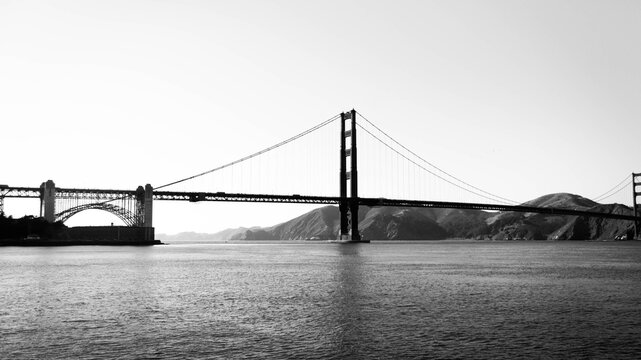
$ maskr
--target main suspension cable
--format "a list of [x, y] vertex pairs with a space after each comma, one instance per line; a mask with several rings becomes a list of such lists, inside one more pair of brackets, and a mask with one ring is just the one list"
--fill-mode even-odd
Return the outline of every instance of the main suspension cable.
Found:
[[593, 197], [593, 201], [598, 202], [610, 197], [617, 193], [621, 191], [621, 189], [620, 189], [614, 193], [609, 195], [608, 194], [618, 188], [627, 181], [631, 181], [630, 175], [626, 175], [626, 177], [616, 185], [604, 193], [594, 198]]
[[607, 196], [600, 199], [599, 201], [602, 201], [611, 197], [619, 193], [626, 188], [628, 184], [624, 184], [626, 185], [622, 187], [613, 193]]
[[[470, 184], [443, 170], [426, 160], [409, 149], [393, 138], [381, 129], [374, 124], [364, 116], [361, 113], [357, 112], [365, 121], [395, 143], [411, 154], [430, 166], [434, 168], [448, 176], [453, 179], [461, 183], [485, 194], [491, 196], [494, 200], [498, 199], [503, 200], [500, 202], [507, 203], [518, 204], [517, 201], [512, 200], [490, 193], [484, 190]], [[434, 175], [447, 182], [453, 185], [455, 185], [439, 176], [431, 172]], [[475, 193], [475, 194], [483, 197], [489, 199], [488, 197]], [[458, 187], [464, 189], [460, 186], [456, 185]]]
[[423, 170], [454, 186], [465, 191], [492, 201], [497, 201], [505, 204], [509, 204], [504, 201], [498, 200], [503, 198], [495, 197], [489, 197], [485, 195], [475, 192], [469, 189], [463, 187], [439, 175], [424, 167], [392, 147], [388, 144], [372, 133], [367, 129], [357, 123], [357, 126], [367, 133], [382, 144], [397, 154]]
[[212, 169], [202, 172], [201, 173], [178, 180], [156, 187], [155, 190], [160, 189], [181, 183], [199, 177], [218, 171], [256, 157], [287, 144], [325, 126], [340, 118], [340, 114], [332, 117], [311, 128], [300, 133], [281, 142], [259, 151], [247, 156]]

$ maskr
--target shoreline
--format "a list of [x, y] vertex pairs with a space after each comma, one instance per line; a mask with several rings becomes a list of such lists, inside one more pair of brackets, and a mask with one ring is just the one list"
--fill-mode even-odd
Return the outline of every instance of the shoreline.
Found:
[[112, 240], [104, 239], [100, 240], [94, 239], [82, 239], [84, 240], [76, 239], [72, 240], [56, 239], [31, 239], [27, 240], [23, 239], [0, 239], [0, 247], [5, 246], [11, 246], [34, 247], [40, 246], [44, 247], [49, 246], [81, 246], [85, 245], [110, 246], [141, 246], [162, 245], [166, 245], [159, 240], [145, 241], [136, 241], [132, 240], [128, 241], [124, 240]]

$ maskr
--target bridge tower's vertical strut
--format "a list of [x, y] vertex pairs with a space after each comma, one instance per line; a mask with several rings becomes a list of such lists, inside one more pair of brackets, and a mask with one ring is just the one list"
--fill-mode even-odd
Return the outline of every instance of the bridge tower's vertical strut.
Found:
[[[341, 113], [341, 138], [340, 161], [340, 201], [339, 205], [340, 219], [340, 240], [349, 240], [355, 242], [361, 241], [360, 234], [358, 228], [358, 212], [359, 208], [358, 189], [357, 154], [356, 121], [356, 112], [354, 109], [346, 113]], [[350, 180], [350, 197], [347, 196], [347, 180]], [[346, 130], [345, 121], [350, 120], [351, 126], [350, 130]], [[350, 157], [350, 171], [347, 173], [347, 157]], [[350, 137], [350, 148], [346, 149], [346, 138]]]
[[341, 112], [341, 131], [340, 136], [341, 136], [340, 159], [340, 200], [339, 205], [340, 227], [339, 240], [349, 240], [349, 217], [348, 219], [349, 206], [347, 196], [347, 185], [346, 156], [346, 137], [345, 124], [346, 114]]
[[0, 216], [4, 214], [4, 200], [5, 196], [8, 192], [8, 190], [5, 190], [9, 187], [6, 185], [0, 185]]
[[638, 218], [641, 214], [639, 213], [637, 201], [637, 197], [641, 195], [641, 189], [637, 190], [637, 186], [641, 186], [641, 173], [632, 173], [632, 179], [633, 201], [633, 205], [634, 217], [637, 218], [634, 222], [635, 239], [638, 239], [641, 235], [641, 221], [638, 220]]
[[153, 188], [150, 184], [146, 184], [145, 188], [144, 197], [144, 219], [143, 226], [145, 230], [145, 240], [149, 241], [153, 241], [155, 236], [154, 232], [153, 223]]
[[356, 117], [356, 112], [353, 108], [350, 113], [351, 123], [351, 146], [349, 154], [351, 162], [350, 181], [350, 197], [351, 195], [350, 204], [351, 234], [351, 241], [360, 241], [361, 239], [358, 228], [359, 220], [358, 212], [359, 208], [358, 189], [357, 155]]
[[49, 180], [41, 185], [41, 214], [47, 222], [51, 223], [55, 223], [56, 209], [56, 190], [55, 183], [51, 180]]
[[136, 226], [144, 228], [144, 240], [154, 240], [154, 231], [152, 219], [153, 219], [153, 188], [149, 183], [145, 187], [139, 186], [136, 191], [135, 218], [135, 222]]
[[138, 186], [136, 190], [135, 198], [136, 200], [134, 209], [135, 215], [135, 226], [142, 227], [144, 224], [144, 220], [145, 212], [144, 214], [145, 206], [145, 190], [142, 186]]

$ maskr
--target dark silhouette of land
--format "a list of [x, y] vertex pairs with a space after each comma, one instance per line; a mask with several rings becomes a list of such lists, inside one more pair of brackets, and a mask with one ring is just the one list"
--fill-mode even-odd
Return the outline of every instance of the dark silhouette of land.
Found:
[[140, 227], [110, 226], [68, 227], [61, 222], [49, 223], [43, 218], [28, 216], [17, 219], [0, 214], [0, 246], [54, 246], [77, 245], [149, 245], [160, 244], [159, 240], [148, 241], [144, 240], [145, 229]]
[[[373, 240], [435, 240], [458, 239], [499, 240], [601, 240], [632, 239], [634, 232], [634, 227], [632, 221], [626, 221], [591, 217], [514, 212], [491, 212], [479, 210], [424, 208], [372, 207], [361, 206], [359, 213], [359, 228], [363, 238]], [[339, 223], [339, 212], [336, 206], [326, 206], [311, 211], [296, 218], [274, 226], [262, 228], [257, 227], [229, 229], [213, 234], [184, 233], [171, 236], [159, 235], [162, 240], [167, 241], [183, 239], [187, 240], [332, 240], [337, 238]], [[632, 214], [632, 208], [619, 204], [600, 204], [578, 195], [562, 193], [543, 196], [523, 204], [527, 206], [548, 207], [628, 215]]]

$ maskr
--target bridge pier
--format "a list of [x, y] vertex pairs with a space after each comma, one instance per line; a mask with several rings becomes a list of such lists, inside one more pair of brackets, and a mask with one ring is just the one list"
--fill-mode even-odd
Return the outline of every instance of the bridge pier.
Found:
[[5, 196], [8, 192], [9, 191], [5, 191], [8, 187], [9, 186], [0, 184], [0, 216], [3, 215], [4, 215], [4, 200]]
[[147, 183], [145, 187], [139, 186], [136, 191], [136, 225], [144, 228], [144, 234], [145, 240], [153, 241], [155, 236], [153, 225], [153, 187]]
[[153, 188], [150, 184], [146, 184], [145, 188], [144, 199], [144, 218], [143, 227], [145, 230], [145, 241], [153, 241], [155, 237], [155, 233], [153, 225]]
[[152, 222], [153, 214], [153, 189], [150, 184], [146, 184], [145, 188], [144, 197], [144, 220], [143, 227], [153, 227], [153, 220]]
[[56, 205], [56, 189], [55, 184], [51, 179], [46, 182], [41, 184], [41, 214], [47, 222], [51, 223], [55, 223], [56, 211], [55, 213]]

